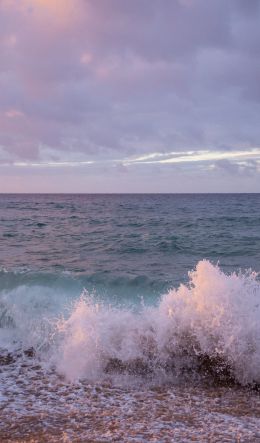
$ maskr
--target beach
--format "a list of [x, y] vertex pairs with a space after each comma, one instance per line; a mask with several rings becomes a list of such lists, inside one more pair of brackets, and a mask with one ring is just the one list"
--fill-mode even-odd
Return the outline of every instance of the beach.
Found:
[[260, 400], [259, 395], [260, 373], [259, 283], [260, 243], [259, 231], [260, 199], [258, 194], [238, 195], [109, 195], [5, 195], [0, 197], [1, 236], [0, 305], [0, 441], [63, 442], [77, 441], [102, 442], [190, 442], [260, 442]]

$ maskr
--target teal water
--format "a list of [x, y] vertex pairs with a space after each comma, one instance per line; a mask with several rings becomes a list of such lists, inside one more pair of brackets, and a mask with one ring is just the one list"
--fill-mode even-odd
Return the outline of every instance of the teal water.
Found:
[[153, 299], [170, 288], [186, 281], [188, 273], [200, 259], [207, 259], [219, 264], [222, 269], [228, 272], [241, 269], [251, 268], [257, 271], [260, 269], [260, 194], [221, 194], [217, 195], [206, 194], [202, 195], [0, 195], [0, 265], [2, 271], [0, 275], [0, 288], [22, 284], [32, 284], [37, 282], [46, 286], [58, 286], [76, 296], [83, 287], [102, 296], [115, 297], [117, 300], [131, 298], [145, 297]]

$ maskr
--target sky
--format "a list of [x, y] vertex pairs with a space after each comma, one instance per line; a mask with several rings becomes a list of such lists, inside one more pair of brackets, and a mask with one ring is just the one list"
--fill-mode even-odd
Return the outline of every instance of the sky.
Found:
[[178, 192], [260, 192], [260, 0], [0, 0], [0, 192]]

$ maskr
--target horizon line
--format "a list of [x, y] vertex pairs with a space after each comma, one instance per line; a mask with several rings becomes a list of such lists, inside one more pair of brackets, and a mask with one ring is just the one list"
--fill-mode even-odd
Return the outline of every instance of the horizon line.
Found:
[[209, 192], [0, 192], [0, 195], [58, 195], [210, 195], [237, 195], [260, 194], [257, 190], [256, 192], [252, 191], [248, 192]]

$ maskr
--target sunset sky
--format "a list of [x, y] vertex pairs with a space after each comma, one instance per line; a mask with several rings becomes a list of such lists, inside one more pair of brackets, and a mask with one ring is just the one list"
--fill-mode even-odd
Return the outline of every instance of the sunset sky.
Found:
[[0, 192], [260, 192], [260, 0], [0, 0]]

